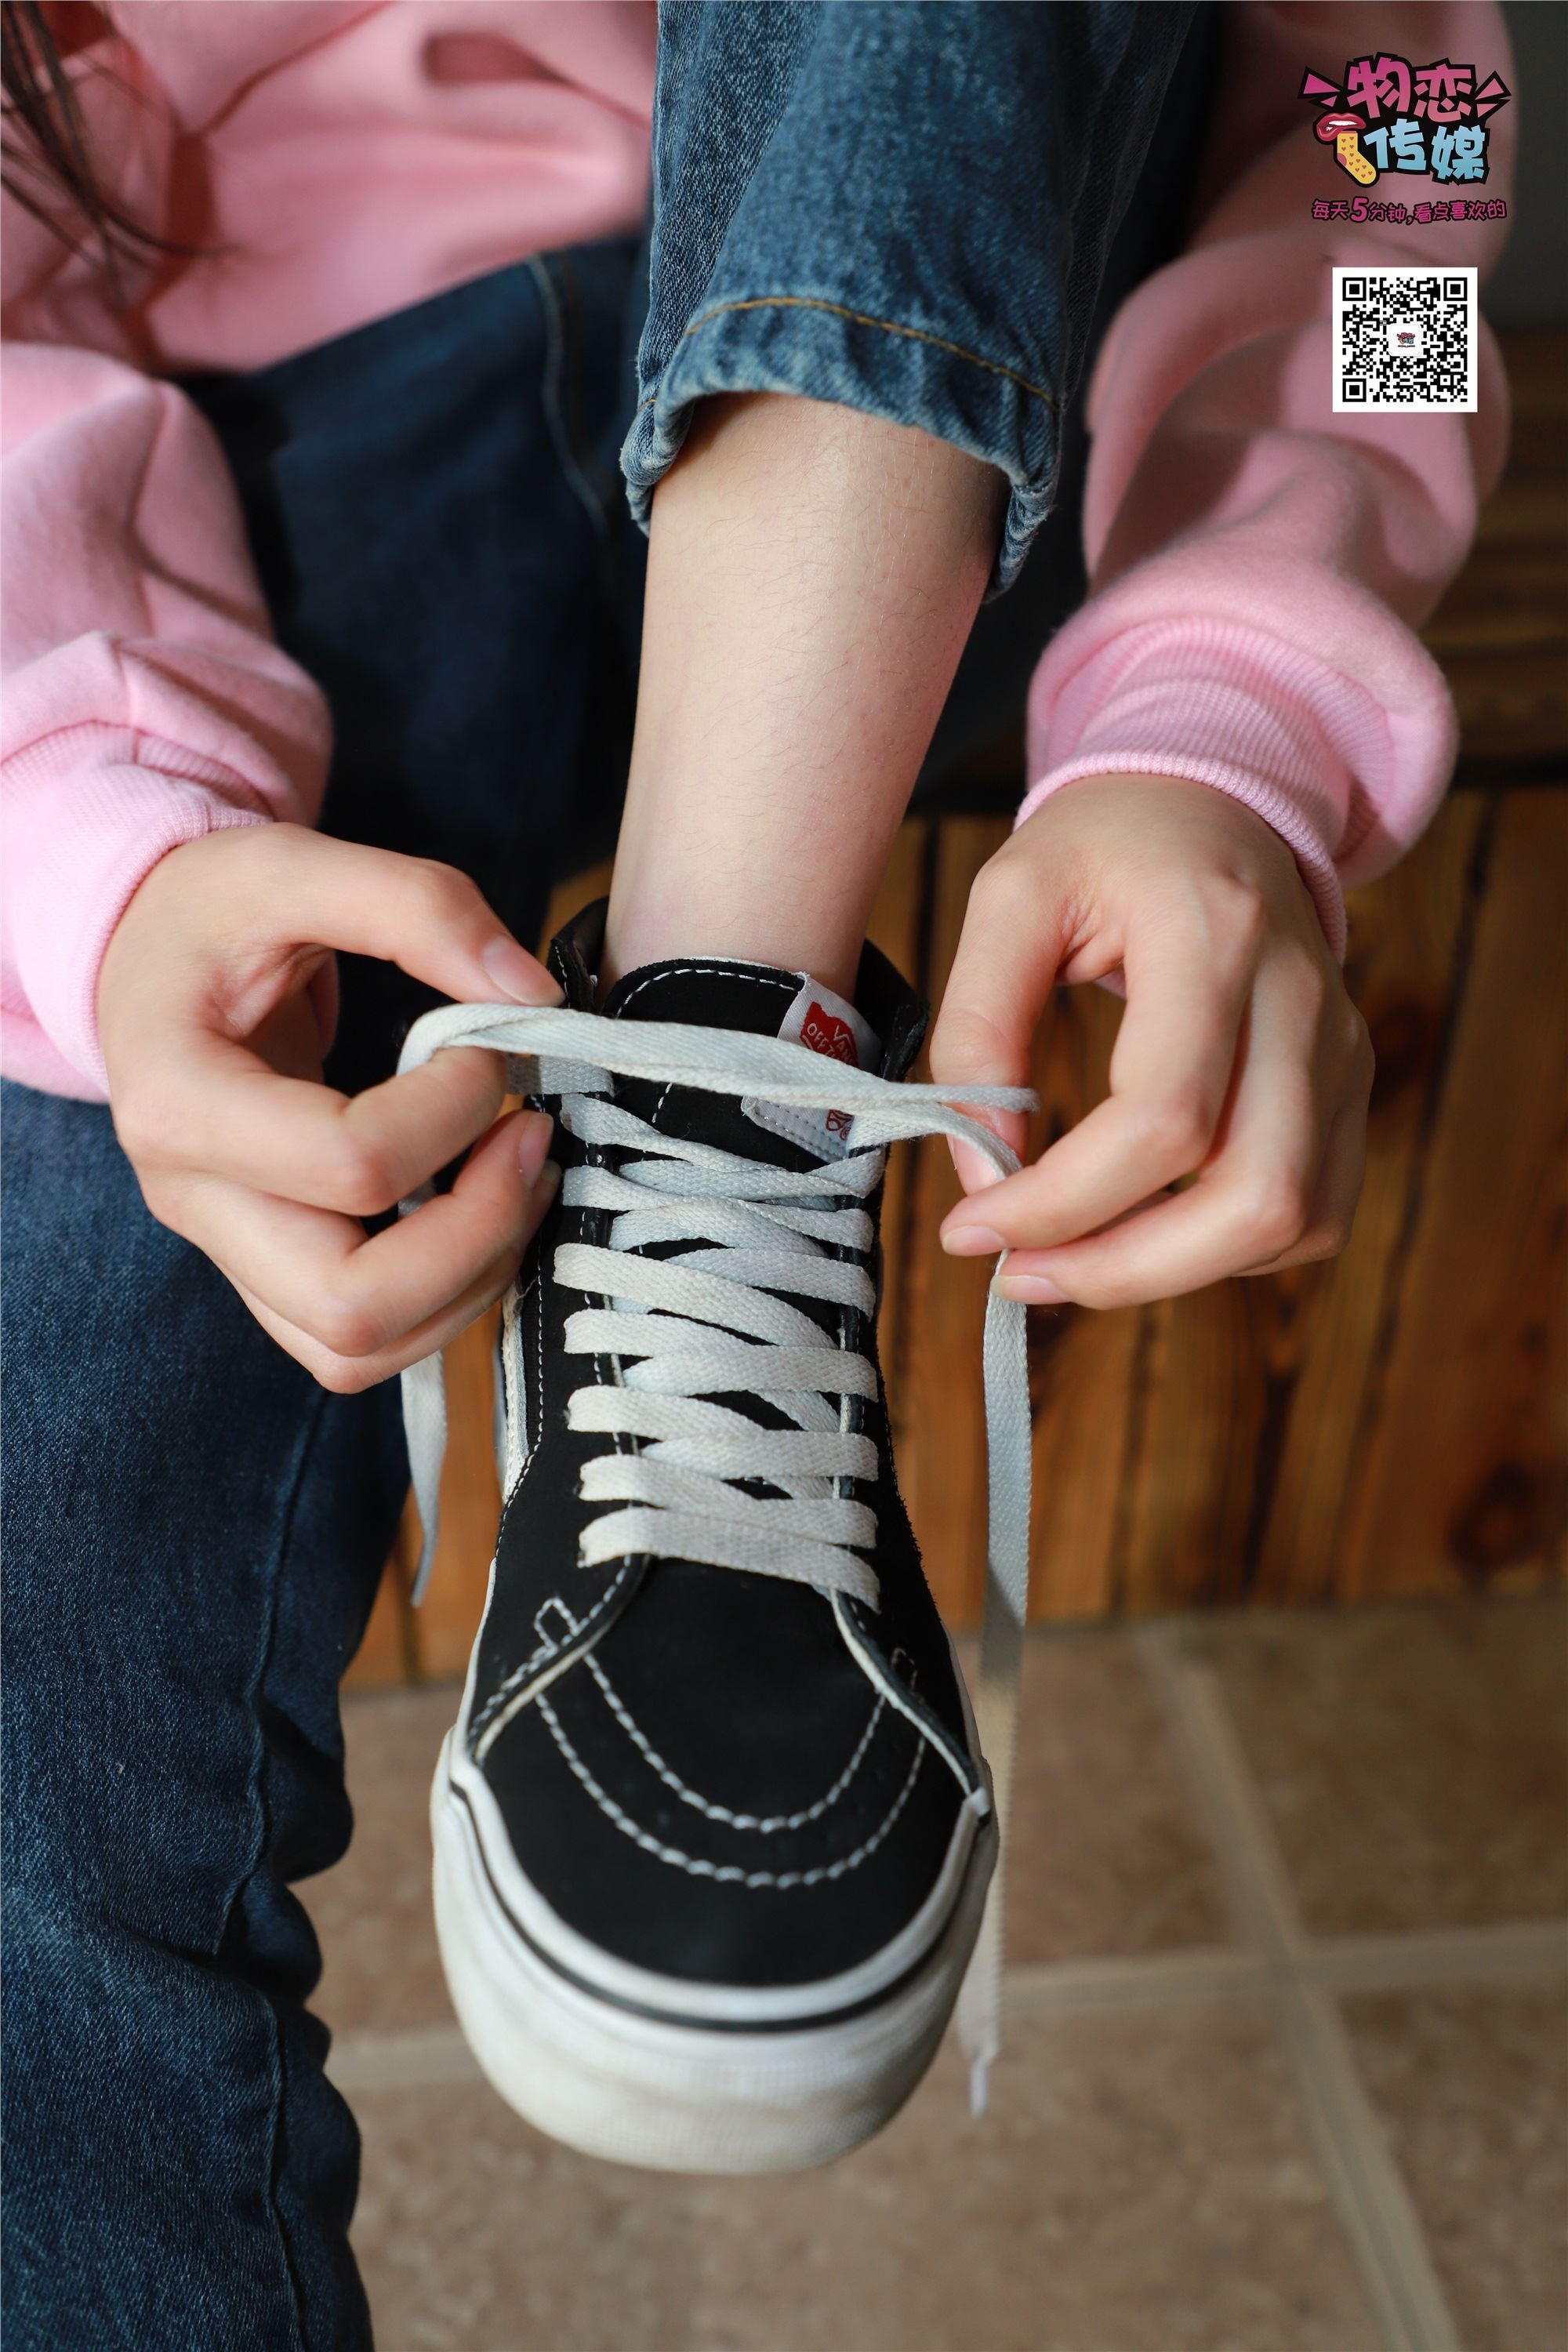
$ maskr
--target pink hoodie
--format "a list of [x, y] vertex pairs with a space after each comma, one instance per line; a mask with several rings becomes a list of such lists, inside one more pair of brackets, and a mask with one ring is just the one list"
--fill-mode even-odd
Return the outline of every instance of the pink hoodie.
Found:
[[[213, 829], [318, 813], [330, 742], [321, 694], [271, 642], [234, 493], [211, 432], [163, 373], [263, 364], [533, 252], [633, 226], [645, 200], [655, 25], [644, 0], [247, 0], [243, 7], [120, 0], [81, 83], [98, 169], [141, 216], [203, 257], [140, 267], [116, 305], [90, 257], [74, 257], [9, 199], [5, 206], [4, 478], [4, 1063], [8, 1075], [63, 1094], [103, 1097], [94, 1000], [102, 951], [130, 895], [167, 849]], [[1487, 0], [1371, 8], [1353, 4], [1233, 7], [1194, 236], [1185, 254], [1135, 291], [1113, 322], [1088, 394], [1093, 441], [1083, 526], [1094, 593], [1047, 648], [1031, 688], [1027, 813], [1061, 784], [1090, 772], [1142, 771], [1197, 778], [1256, 807], [1294, 847], [1336, 950], [1344, 940], [1341, 887], [1386, 867], [1427, 822], [1452, 770], [1456, 729], [1444, 681], [1414, 634], [1462, 561], [1504, 452], [1507, 398], [1494, 343], [1483, 327], [1479, 416], [1330, 414], [1330, 264], [1492, 264], [1505, 232], [1492, 221], [1400, 227], [1313, 222], [1313, 197], [1352, 193], [1297, 96], [1303, 71], [1383, 48], [1512, 74], [1500, 11]], [[1508, 196], [1516, 108], [1493, 116], [1488, 197]], [[1400, 173], [1373, 193], [1406, 203], [1461, 194]]]

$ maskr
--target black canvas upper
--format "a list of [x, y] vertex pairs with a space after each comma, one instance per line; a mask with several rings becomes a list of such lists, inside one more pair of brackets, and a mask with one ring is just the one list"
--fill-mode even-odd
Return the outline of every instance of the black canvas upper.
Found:
[[[522, 1870], [559, 1916], [601, 1948], [648, 1969], [695, 1982], [780, 1987], [835, 1976], [883, 1948], [924, 1903], [948, 1850], [963, 1792], [973, 1778], [952, 1665], [892, 1475], [885, 1400], [854, 1402], [878, 1453], [881, 1475], [854, 1490], [875, 1511], [878, 1609], [769, 1575], [658, 1558], [580, 1566], [580, 1529], [604, 1505], [578, 1496], [582, 1464], [617, 1441], [565, 1427], [570, 1391], [612, 1374], [607, 1361], [563, 1350], [565, 1318], [604, 1299], [567, 1289], [550, 1275], [558, 1244], [607, 1242], [611, 1213], [556, 1202], [520, 1275], [521, 1349], [527, 1386], [527, 1461], [503, 1512], [492, 1600], [481, 1635], [468, 1730]], [[602, 1008], [611, 1017], [686, 1022], [776, 1034], [800, 976], [754, 965], [683, 960], [626, 975]], [[730, 1096], [617, 1078], [615, 1100], [658, 1129], [791, 1169], [814, 1165], [806, 1150], [754, 1125]], [[866, 950], [858, 1006], [884, 1041], [883, 1075], [902, 1076], [919, 1045], [922, 1011], [884, 958]], [[591, 908], [554, 941], [550, 961], [571, 1005], [591, 1010], [603, 907]], [[874, 1357], [874, 1338], [858, 1311], [792, 1295], [792, 1303], [860, 1352]], [[892, 1672], [902, 1706], [879, 1697], [837, 1613]], [[568, 1170], [590, 1152], [558, 1125], [555, 1153]], [[763, 1421], [773, 1417], [760, 1398], [724, 1401]]]

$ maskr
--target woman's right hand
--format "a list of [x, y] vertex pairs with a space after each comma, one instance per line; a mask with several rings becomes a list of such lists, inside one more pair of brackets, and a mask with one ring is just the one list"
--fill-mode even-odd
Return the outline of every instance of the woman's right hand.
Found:
[[[279, 824], [220, 831], [174, 849], [153, 867], [128, 902], [101, 963], [96, 1003], [114, 1124], [153, 1215], [213, 1259], [264, 1328], [329, 1390], [351, 1393], [380, 1381], [444, 1345], [506, 1288], [552, 1194], [559, 1171], [545, 1161], [552, 1121], [526, 1110], [497, 1119], [506, 1086], [503, 1057], [480, 1048], [452, 1049], [351, 1099], [323, 1084], [321, 1006], [331, 1001], [334, 949], [386, 960], [456, 1000], [556, 1004], [562, 992], [544, 967], [512, 939], [467, 877], [448, 867]], [[471, 1145], [452, 1190], [370, 1238], [359, 1220], [389, 1209]]]

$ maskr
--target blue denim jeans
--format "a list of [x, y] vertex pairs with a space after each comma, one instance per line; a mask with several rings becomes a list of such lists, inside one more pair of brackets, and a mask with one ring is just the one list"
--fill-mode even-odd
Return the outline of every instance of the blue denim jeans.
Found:
[[[1168, 202], [1169, 185], [1138, 187], [1196, 13], [1184, 5], [1091, 5], [855, 0], [855, 5], [711, 6], [704, 0], [662, 0], [653, 161], [658, 236], [638, 365], [638, 409], [622, 459], [639, 519], [682, 440], [694, 402], [720, 391], [774, 391], [839, 402], [925, 429], [1001, 467], [1012, 488], [994, 585], [1009, 586], [1058, 494], [1062, 418], [1078, 390], [1114, 240], [1134, 202]], [[1195, 116], [1174, 109], [1170, 128], [1190, 153]]]
[[[1210, 22], [1187, 7], [701, 6], [666, 4], [662, 17], [653, 234], [520, 265], [259, 373], [191, 384], [229, 455], [279, 637], [327, 689], [339, 741], [322, 823], [339, 834], [451, 861], [472, 874], [522, 937], [536, 935], [552, 874], [609, 836], [628, 742], [642, 547], [614, 473], [619, 447], [638, 513], [702, 395], [768, 387], [846, 402], [958, 440], [1007, 472], [1013, 493], [999, 580], [1038, 541], [1017, 586], [982, 613], [926, 780], [938, 790], [966, 743], [1006, 722], [1046, 634], [1078, 601], [1075, 386], [1114, 300], [1171, 251], [1199, 129]], [[5, 1088], [5, 2098], [7, 2352], [363, 2352], [370, 2323], [347, 2243], [359, 2162], [354, 2123], [322, 2072], [328, 2035], [309, 2011], [319, 1953], [293, 1885], [341, 1856], [350, 1833], [336, 1685], [362, 1633], [407, 1481], [394, 1386], [353, 1400], [326, 1395], [262, 1333], [205, 1258], [149, 1219], [105, 1108]], [[386, 968], [346, 960], [332, 1078], [353, 1088], [386, 1074], [421, 992]]]

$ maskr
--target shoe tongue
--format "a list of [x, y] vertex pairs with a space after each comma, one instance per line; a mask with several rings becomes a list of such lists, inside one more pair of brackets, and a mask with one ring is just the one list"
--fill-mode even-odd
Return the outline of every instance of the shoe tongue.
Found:
[[[882, 1060], [880, 1043], [855, 1007], [805, 973], [719, 959], [690, 959], [649, 966], [625, 975], [602, 1007], [605, 1017], [689, 1024], [785, 1039], [854, 1066], [876, 1070]], [[799, 1169], [844, 1157], [849, 1147], [849, 1118], [833, 1108], [818, 1110], [689, 1088], [621, 1079], [616, 1093], [629, 1109], [668, 1135], [704, 1141], [776, 1166]]]

